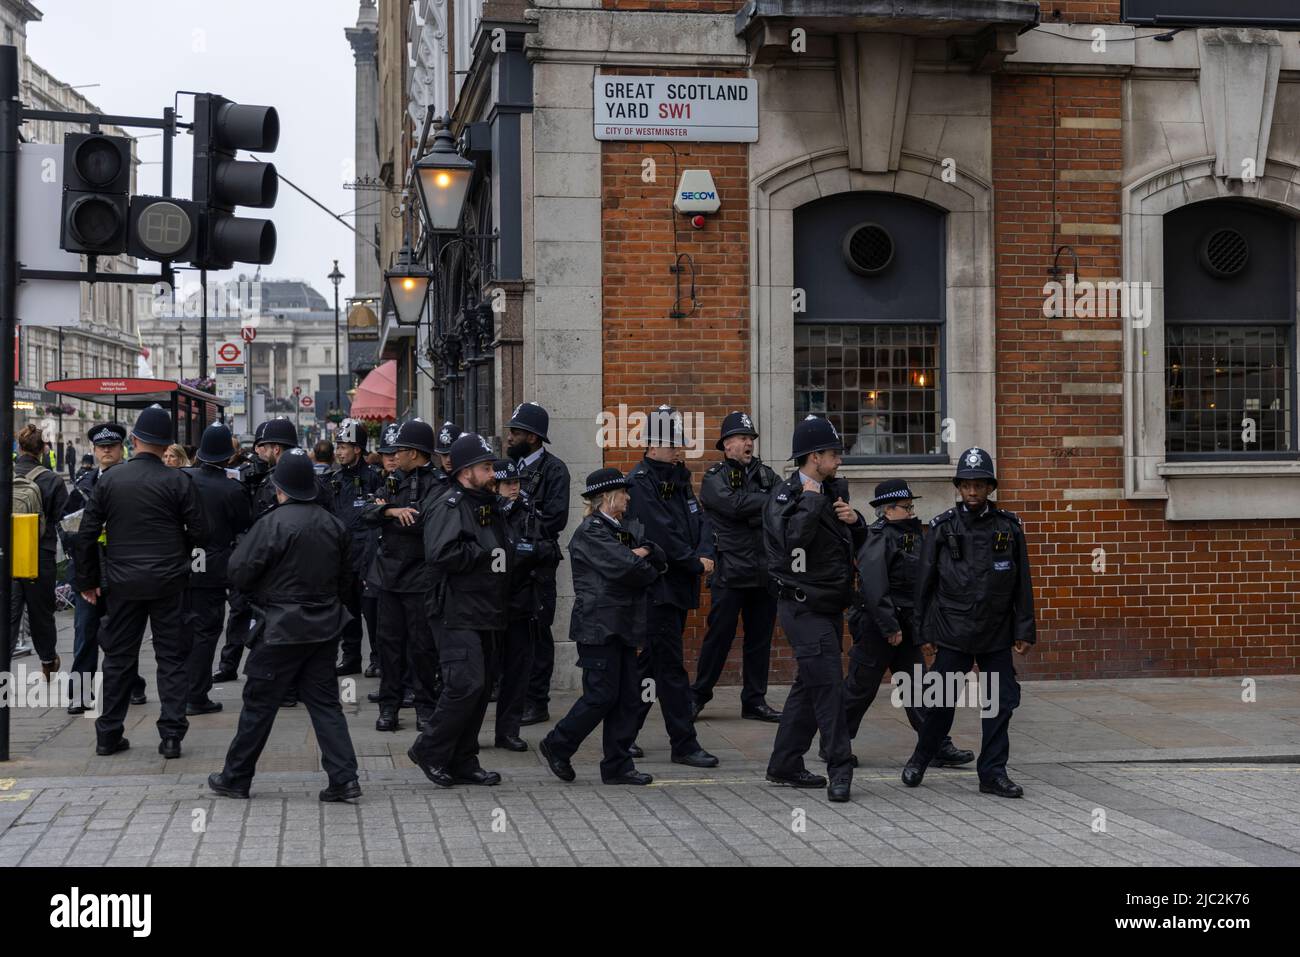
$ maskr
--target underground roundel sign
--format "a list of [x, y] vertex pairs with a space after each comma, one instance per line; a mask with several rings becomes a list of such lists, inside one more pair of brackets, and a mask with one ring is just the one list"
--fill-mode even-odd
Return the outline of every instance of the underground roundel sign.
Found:
[[231, 342], [224, 342], [218, 348], [217, 353], [219, 359], [226, 363], [235, 363], [239, 361], [241, 357], [241, 350], [237, 343]]

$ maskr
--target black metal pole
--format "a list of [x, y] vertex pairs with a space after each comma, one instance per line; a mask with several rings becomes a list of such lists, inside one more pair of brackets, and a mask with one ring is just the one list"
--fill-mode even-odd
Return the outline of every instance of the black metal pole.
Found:
[[[340, 363], [340, 341], [339, 318], [338, 281], [334, 281], [334, 288], [335, 347], [335, 377], [336, 395], [335, 408], [337, 413], [341, 416], [343, 412], [341, 401]], [[335, 273], [337, 273], [337, 259], [335, 265]]]
[[179, 374], [178, 379], [184, 380], [183, 338], [183, 322], [178, 321], [178, 346]]
[[202, 298], [200, 333], [199, 360], [200, 363], [199, 379], [204, 381], [207, 377], [207, 337], [208, 333], [207, 320], [207, 269], [200, 269], [201, 294]]
[[[17, 280], [16, 221], [17, 167], [20, 117], [18, 51], [15, 46], [0, 46], [0, 332], [7, 363], [13, 362], [16, 327], [16, 296]], [[11, 367], [0, 374], [0, 672], [7, 676], [11, 669], [12, 625], [11, 621], [12, 543], [12, 497], [14, 425], [14, 382], [17, 370]], [[10, 718], [8, 702], [0, 702], [0, 761], [10, 760]], [[17, 691], [9, 677], [11, 694]]]

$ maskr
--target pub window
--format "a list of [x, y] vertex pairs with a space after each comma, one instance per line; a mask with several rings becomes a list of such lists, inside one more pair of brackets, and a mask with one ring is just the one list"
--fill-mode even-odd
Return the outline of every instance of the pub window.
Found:
[[943, 339], [945, 283], [944, 212], [927, 203], [893, 194], [864, 193], [837, 194], [800, 207], [795, 212], [794, 410], [796, 423], [810, 414], [825, 415], [842, 435], [846, 461], [947, 461], [940, 428], [943, 416]]
[[1295, 384], [1295, 221], [1269, 207], [1237, 200], [1217, 200], [1187, 206], [1165, 216], [1165, 350], [1166, 452], [1170, 461], [1228, 458], [1295, 458]]

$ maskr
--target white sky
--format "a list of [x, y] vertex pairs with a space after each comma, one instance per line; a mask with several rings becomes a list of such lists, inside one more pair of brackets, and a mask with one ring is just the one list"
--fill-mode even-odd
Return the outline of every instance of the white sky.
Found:
[[[27, 54], [59, 80], [76, 86], [99, 83], [79, 91], [107, 113], [160, 117], [179, 89], [217, 93], [237, 102], [276, 106], [282, 133], [276, 153], [264, 155], [281, 173], [349, 222], [356, 202], [373, 203], [380, 194], [342, 189], [342, 182], [353, 177], [355, 65], [343, 28], [355, 25], [359, 3], [355, 0], [34, 0], [44, 19], [28, 24]], [[346, 277], [340, 285], [340, 302], [353, 293], [354, 234], [281, 181], [276, 204], [272, 210], [243, 209], [241, 214], [274, 220], [279, 238], [275, 262], [263, 268], [263, 278], [305, 278], [332, 303], [333, 287], [327, 278], [335, 258]], [[175, 137], [173, 193], [190, 197], [192, 150], [186, 130]], [[139, 167], [137, 193], [161, 194], [161, 163]], [[162, 138], [156, 136], [139, 140], [137, 151], [143, 163], [162, 160]], [[232, 271], [208, 276], [233, 281], [241, 271], [251, 276], [257, 266], [238, 263]], [[181, 120], [192, 121], [192, 96], [180, 97]], [[183, 273], [183, 280], [197, 284], [196, 273]], [[138, 137], [153, 131], [127, 130]]]

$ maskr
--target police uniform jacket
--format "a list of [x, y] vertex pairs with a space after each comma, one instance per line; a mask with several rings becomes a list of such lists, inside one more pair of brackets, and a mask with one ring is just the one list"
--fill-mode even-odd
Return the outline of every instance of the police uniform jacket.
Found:
[[[564, 462], [544, 447], [541, 454], [531, 465], [525, 465], [522, 458], [516, 461], [520, 470], [521, 490], [532, 503], [546, 537], [557, 543], [569, 519], [570, 499], [570, 473]], [[540, 620], [547, 627], [552, 623], [555, 612], [555, 585], [556, 565], [538, 570], [535, 576], [542, 605]]]
[[483, 631], [504, 630], [508, 620], [509, 595], [515, 558], [506, 527], [505, 517], [494, 493], [465, 488], [458, 484], [423, 513], [423, 555], [433, 572], [435, 596], [431, 608], [445, 628]]
[[538, 519], [531, 503], [521, 490], [519, 497], [513, 500], [499, 497], [499, 505], [505, 516], [508, 535], [515, 552], [516, 561], [512, 573], [510, 589], [509, 615], [510, 621], [538, 618], [542, 612], [541, 595], [536, 582], [537, 575], [553, 571], [559, 559], [559, 546], [541, 531]]
[[856, 640], [859, 636], [880, 640], [903, 630], [905, 618], [910, 629], [913, 608], [917, 566], [920, 558], [924, 527], [920, 520], [913, 518], [892, 522], [882, 516], [868, 527], [865, 540], [858, 553], [857, 561], [859, 601], [850, 614], [850, 626]]
[[709, 468], [702, 479], [699, 498], [712, 528], [716, 559], [712, 582], [730, 588], [766, 587], [769, 581], [763, 545], [762, 519], [763, 511], [772, 488], [780, 482], [772, 469], [755, 457], [747, 467], [729, 458]]
[[115, 597], [129, 600], [160, 598], [183, 589], [188, 581], [192, 550], [206, 539], [205, 519], [191, 476], [182, 470], [169, 468], [154, 454], [142, 452], [103, 473], [85, 507], [75, 545], [77, 588], [81, 592], [101, 585], [101, 557], [98, 542], [101, 531], [106, 531], [103, 584]]
[[385, 484], [378, 470], [362, 460], [348, 466], [337, 466], [322, 477], [330, 493], [330, 509], [349, 531], [351, 544], [350, 559], [355, 573], [360, 577], [364, 577], [368, 555], [373, 551], [372, 543], [378, 540], [378, 528], [361, 520], [365, 509], [372, 505], [376, 496]]
[[[59, 473], [52, 471], [46, 471], [36, 477], [34, 481], [40, 490], [45, 521], [45, 529], [39, 540], [39, 549], [42, 559], [52, 561], [57, 549], [59, 522], [63, 514], [68, 497], [68, 492], [63, 479]], [[13, 465], [13, 474], [25, 477], [33, 469], [41, 464], [32, 455], [24, 453], [17, 458]]]
[[94, 488], [101, 473], [97, 467], [82, 470], [78, 472], [73, 482], [73, 487], [68, 493], [62, 512], [63, 517], [82, 509]]
[[853, 562], [855, 553], [865, 539], [867, 527], [860, 513], [854, 526], [837, 519], [833, 503], [838, 497], [849, 502], [847, 482], [836, 478], [825, 484], [822, 493], [805, 492], [798, 470], [777, 486], [764, 511], [764, 539], [769, 574], [780, 589], [780, 597], [803, 601], [809, 610], [826, 614], [840, 614], [853, 601]]
[[[253, 512], [255, 517], [276, 506], [278, 502], [275, 486], [270, 479], [271, 469], [261, 473], [260, 479], [253, 490], [252, 502]], [[317, 495], [313, 503], [329, 509], [332, 503], [329, 489], [321, 475], [316, 474]]]
[[288, 501], [262, 513], [239, 542], [229, 560], [229, 575], [232, 585], [249, 596], [255, 619], [260, 612], [266, 624], [261, 639], [268, 645], [308, 644], [336, 640], [352, 618], [339, 598], [352, 576], [347, 528], [333, 515], [313, 502]]
[[[398, 593], [429, 593], [434, 579], [425, 561], [424, 532], [433, 502], [447, 490], [446, 482], [439, 479], [440, 472], [429, 462], [406, 473], [399, 470], [393, 476], [395, 482], [385, 484], [385, 505], [373, 504], [363, 510], [362, 522], [379, 528], [379, 542], [374, 567], [374, 579], [379, 588]], [[421, 512], [412, 525], [404, 525], [384, 509], [413, 507]], [[393, 484], [397, 487], [390, 498], [386, 494]]]
[[684, 466], [644, 458], [628, 476], [630, 499], [625, 519], [641, 522], [645, 538], [661, 546], [668, 563], [667, 571], [652, 585], [651, 604], [667, 604], [683, 609], [698, 608], [700, 576], [704, 570], [700, 557], [713, 557], [712, 534], [692, 487], [690, 473]]
[[199, 546], [204, 551], [202, 563], [191, 564], [190, 587], [224, 588], [229, 584], [227, 577], [228, 561], [238, 537], [248, 529], [252, 521], [251, 507], [247, 497], [239, 482], [228, 477], [224, 467], [202, 464], [182, 470], [191, 476], [205, 520], [205, 534]]
[[916, 643], [934, 643], [970, 654], [1004, 649], [1020, 639], [1033, 644], [1036, 638], [1030, 570], [1022, 524], [1016, 515], [988, 503], [978, 516], [961, 504], [933, 518], [924, 541], [918, 566], [915, 599], [916, 619], [920, 623]]
[[[650, 589], [668, 567], [667, 558], [659, 544], [643, 539], [641, 524], [634, 519], [616, 523], [602, 514], [594, 514], [583, 519], [568, 544], [575, 594], [569, 634], [579, 644], [603, 645], [616, 640], [633, 647], [643, 647], [646, 641], [647, 609]], [[651, 550], [648, 558], [637, 556], [633, 550], [641, 545]]]

